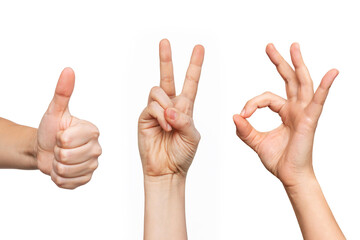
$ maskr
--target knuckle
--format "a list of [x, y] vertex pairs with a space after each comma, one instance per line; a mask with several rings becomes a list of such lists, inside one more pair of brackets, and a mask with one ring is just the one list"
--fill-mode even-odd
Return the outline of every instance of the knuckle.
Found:
[[90, 169], [92, 172], [96, 170], [98, 167], [98, 161], [97, 160], [95, 161], [90, 165]]
[[248, 106], [252, 104], [253, 100], [254, 99], [251, 99], [247, 101], [245, 105], [246, 106]]
[[94, 154], [97, 158], [98, 157], [102, 154], [102, 149], [100, 145], [98, 145], [95, 147]]
[[68, 151], [64, 149], [60, 149], [59, 152], [60, 161], [65, 162], [67, 162], [69, 158], [69, 151]]
[[271, 96], [272, 94], [272, 92], [268, 91], [266, 91], [261, 95], [266, 96]]
[[186, 79], [192, 82], [198, 82], [198, 81], [194, 75], [189, 73], [186, 74]]
[[64, 134], [63, 133], [60, 137], [60, 139], [59, 139], [62, 146], [66, 146], [70, 144], [71, 140], [70, 137]]
[[82, 124], [84, 128], [85, 129], [89, 129], [91, 137], [95, 138], [96, 139], [100, 136], [99, 130], [93, 123], [83, 120]]
[[184, 122], [185, 127], [190, 127], [192, 124], [192, 122], [190, 118], [186, 118], [185, 117]]
[[58, 186], [58, 187], [63, 188], [65, 187], [65, 183], [64, 179], [58, 176], [54, 175], [52, 177], [53, 182]]
[[152, 96], [157, 95], [160, 91], [160, 87], [156, 86], [155, 86], [151, 88], [150, 92], [150, 96]]
[[57, 162], [56, 162], [54, 166], [56, 173], [57, 173], [62, 176], [66, 174], [66, 167], [64, 165]]
[[149, 104], [149, 109], [154, 110], [156, 108], [157, 104], [157, 102], [153, 101]]
[[196, 142], [200, 142], [201, 138], [201, 135], [196, 129], [195, 134], [195, 140]]
[[87, 184], [89, 181], [90, 183], [91, 177], [92, 179], [92, 174], [90, 174], [84, 177], [84, 181], [83, 181], [82, 185]]
[[97, 128], [95, 128], [94, 130], [93, 128], [92, 134], [91, 132], [92, 138], [97, 139], [98, 139], [100, 134]]
[[173, 79], [170, 75], [166, 75], [162, 76], [162, 79], [160, 79], [164, 82], [170, 83], [174, 80]]

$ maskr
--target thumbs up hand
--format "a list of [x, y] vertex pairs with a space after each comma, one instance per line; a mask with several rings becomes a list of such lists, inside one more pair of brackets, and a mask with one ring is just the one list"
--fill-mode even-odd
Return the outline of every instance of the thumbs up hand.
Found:
[[98, 167], [98, 158], [101, 154], [102, 150], [98, 142], [99, 131], [95, 125], [87, 121], [78, 119], [70, 114], [68, 104], [74, 88], [75, 78], [74, 71], [70, 68], [65, 68], [62, 72], [58, 81], [54, 96], [49, 106], [42, 119], [38, 129], [36, 151], [38, 168], [44, 173], [49, 175], [58, 187], [69, 189], [74, 189], [89, 182], [95, 169]]

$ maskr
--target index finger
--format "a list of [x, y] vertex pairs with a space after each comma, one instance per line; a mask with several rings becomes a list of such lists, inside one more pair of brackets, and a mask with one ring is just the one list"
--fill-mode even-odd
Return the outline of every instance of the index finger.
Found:
[[59, 131], [57, 134], [56, 138], [56, 142], [58, 147], [67, 149], [79, 147], [87, 143], [92, 139], [97, 139], [99, 136], [99, 131], [97, 127], [89, 122], [85, 121], [81, 121], [73, 126], [71, 126], [63, 131]]
[[169, 97], [174, 97], [176, 94], [174, 80], [173, 67], [171, 49], [170, 42], [166, 39], [164, 39], [160, 41], [159, 47], [160, 69], [160, 86], [165, 92]]
[[194, 102], [196, 95], [201, 72], [201, 70], [204, 58], [204, 47], [201, 45], [196, 45], [193, 50], [189, 66], [187, 71], [186, 76], [181, 94], [189, 99]]

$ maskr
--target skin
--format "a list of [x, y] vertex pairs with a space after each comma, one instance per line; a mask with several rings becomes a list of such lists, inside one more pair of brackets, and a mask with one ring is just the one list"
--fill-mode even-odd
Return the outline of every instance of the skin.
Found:
[[[326, 73], [314, 94], [313, 83], [307, 68], [304, 63], [300, 50], [299, 44], [293, 43], [290, 50], [291, 58], [294, 69], [287, 63], [275, 48], [273, 44], [269, 44], [266, 48], [266, 53], [286, 83], [287, 100], [270, 92], [266, 92], [248, 101], [245, 105], [240, 115], [233, 116], [239, 138], [256, 152], [267, 170], [277, 177], [283, 184], [291, 202], [298, 220], [304, 239], [345, 239], [326, 201], [319, 184], [316, 179], [312, 164], [312, 155], [315, 130], [331, 85], [338, 74], [338, 70], [333, 69]], [[268, 107], [281, 116], [282, 124], [277, 128], [268, 132], [259, 132], [251, 126], [247, 119], [259, 108]]]
[[0, 168], [37, 169], [50, 176], [54, 183], [61, 188], [70, 189], [74, 189], [89, 182], [93, 173], [98, 165], [98, 158], [101, 154], [101, 148], [98, 141], [99, 131], [96, 126], [87, 121], [78, 119], [70, 114], [68, 106], [69, 101], [74, 88], [75, 80], [75, 76], [72, 68], [65, 68], [61, 74], [56, 88], [54, 96], [37, 129], [19, 125], [4, 119], [0, 119]]
[[154, 239], [158, 240], [165, 239], [187, 239], [185, 216], [185, 183], [187, 172], [194, 158], [201, 136], [194, 126], [193, 111], [204, 55], [204, 49], [200, 44], [194, 47], [189, 65], [181, 94], [176, 96], [170, 42], [165, 39], [160, 42], [159, 48], [160, 64], [160, 87], [153, 87], [149, 95], [148, 104], [139, 117], [138, 128], [138, 140], [139, 150], [142, 162], [144, 176], [145, 200], [144, 239]]

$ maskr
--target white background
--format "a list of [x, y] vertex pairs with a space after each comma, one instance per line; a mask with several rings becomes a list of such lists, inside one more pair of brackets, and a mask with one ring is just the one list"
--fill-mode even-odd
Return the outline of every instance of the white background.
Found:
[[[58, 189], [48, 176], [36, 171], [0, 170], [0, 239], [141, 239], [143, 232], [143, 196], [142, 173], [137, 147], [137, 117], [145, 106], [149, 89], [159, 83], [158, 41], [167, 37], [172, 43], [177, 90], [181, 88], [193, 45], [200, 43], [205, 46], [206, 55], [195, 108], [194, 121], [203, 138], [187, 178], [186, 207], [189, 239], [302, 239], [293, 211], [280, 182], [265, 170], [256, 154], [237, 138], [231, 116], [240, 111], [247, 100], [265, 91], [271, 91], [285, 97], [284, 84], [264, 52], [267, 43], [273, 42], [288, 61], [290, 44], [295, 41], [301, 44], [303, 55], [317, 87], [324, 73], [334, 66], [341, 71], [331, 90], [317, 130], [314, 149], [314, 167], [326, 197], [338, 222], [348, 239], [360, 239], [359, 223], [360, 207], [358, 137], [360, 133], [358, 105], [359, 99], [360, 37], [358, 33], [360, 17], [355, 1], [146, 1], [0, 1], [0, 116], [36, 128], [51, 99], [60, 71], [67, 66], [72, 67], [77, 75], [75, 89], [69, 108], [75, 116], [91, 121], [99, 127], [101, 134], [100, 142], [103, 148], [99, 167], [90, 183], [73, 191]], [[259, 110], [250, 120], [259, 130], [268, 130], [280, 124], [280, 118], [268, 110]]]

